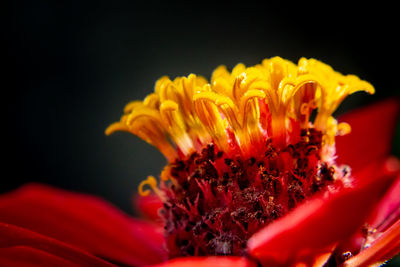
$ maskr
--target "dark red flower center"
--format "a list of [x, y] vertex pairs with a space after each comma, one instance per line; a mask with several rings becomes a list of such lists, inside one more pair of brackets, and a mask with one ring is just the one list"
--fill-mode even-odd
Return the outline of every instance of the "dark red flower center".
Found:
[[179, 159], [169, 165], [173, 182], [163, 188], [167, 199], [162, 213], [166, 223], [165, 228], [165, 233], [170, 257], [193, 255], [246, 255], [246, 242], [258, 230], [285, 214], [307, 198], [331, 184], [340, 176], [345, 175], [346, 169], [340, 170], [335, 166], [321, 161], [320, 156], [322, 133], [314, 129], [302, 130], [300, 141], [281, 149], [269, 139], [261, 153], [248, 158], [240, 155], [232, 155], [218, 150], [215, 144], [210, 144], [199, 153], [193, 153], [184, 160]]

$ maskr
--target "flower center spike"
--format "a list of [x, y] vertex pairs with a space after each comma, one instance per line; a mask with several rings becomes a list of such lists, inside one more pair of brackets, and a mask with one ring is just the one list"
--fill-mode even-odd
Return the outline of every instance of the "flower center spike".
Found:
[[[119, 130], [131, 132], [158, 148], [169, 162], [161, 174], [160, 181], [151, 176], [140, 184], [139, 193], [146, 196], [151, 188], [164, 203], [161, 214], [164, 219], [166, 243], [170, 257], [190, 255], [246, 255], [246, 242], [250, 236], [276, 219], [281, 217], [311, 196], [322, 190], [329, 190], [332, 185], [350, 178], [350, 168], [335, 165], [335, 136], [347, 134], [351, 129], [347, 123], [338, 123], [331, 115], [346, 96], [358, 91], [374, 92], [374, 88], [368, 83], [353, 75], [344, 76], [323, 63], [313, 59], [300, 59], [297, 65], [280, 57], [263, 60], [261, 64], [247, 68], [240, 63], [230, 72], [222, 65], [213, 72], [210, 82], [193, 74], [173, 80], [164, 77], [157, 81], [154, 92], [141, 101], [135, 101], [128, 104], [120, 121], [108, 127], [106, 134]], [[310, 120], [312, 112], [316, 113], [314, 121]]]

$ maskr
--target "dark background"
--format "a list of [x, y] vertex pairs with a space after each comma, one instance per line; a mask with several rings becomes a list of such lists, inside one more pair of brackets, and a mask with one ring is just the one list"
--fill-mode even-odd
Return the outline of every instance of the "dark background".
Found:
[[176, 76], [194, 73], [210, 77], [212, 70], [222, 63], [230, 68], [239, 62], [249, 65], [258, 64], [262, 59], [278, 55], [296, 62], [301, 56], [318, 58], [344, 74], [354, 73], [373, 84], [378, 92], [374, 97], [359, 93], [345, 100], [337, 114], [390, 96], [399, 95], [397, 52], [397, 18], [392, 7], [363, 6], [351, 7], [347, 4], [325, 2], [320, 6], [290, 6], [289, 2], [259, 4], [240, 2], [229, 2], [219, 5], [204, 2], [177, 4], [169, 2], [99, 1], [48, 1], [6, 2], [2, 39], [5, 46], [4, 77], [2, 102], [3, 110], [3, 170], [0, 192], [9, 191], [27, 182], [36, 181], [71, 190], [99, 195], [131, 214], [131, 196], [137, 189], [138, 183], [148, 175], [158, 175], [166, 161], [158, 151], [135, 136], [120, 132], [106, 138], [104, 131], [109, 124], [120, 119], [125, 104], [134, 99], [142, 99], [153, 90], [154, 83], [162, 75]]

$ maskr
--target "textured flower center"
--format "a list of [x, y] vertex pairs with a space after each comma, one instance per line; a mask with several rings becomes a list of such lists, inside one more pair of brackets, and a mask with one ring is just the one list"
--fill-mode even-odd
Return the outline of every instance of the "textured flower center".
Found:
[[166, 199], [162, 213], [166, 222], [165, 228], [168, 248], [171, 257], [186, 255], [244, 255], [246, 251], [246, 243], [250, 236], [264, 226], [285, 214], [308, 197], [324, 188], [340, 177], [345, 174], [334, 166], [321, 161], [319, 156], [321, 145], [322, 133], [311, 128], [309, 131], [303, 130], [299, 142], [290, 145], [282, 149], [273, 144], [271, 138], [267, 141], [260, 154], [249, 157], [228, 154], [218, 150], [215, 145], [210, 144], [199, 153], [193, 153], [187, 158], [183, 160], [177, 160], [169, 165], [171, 174], [177, 183], [164, 188]]

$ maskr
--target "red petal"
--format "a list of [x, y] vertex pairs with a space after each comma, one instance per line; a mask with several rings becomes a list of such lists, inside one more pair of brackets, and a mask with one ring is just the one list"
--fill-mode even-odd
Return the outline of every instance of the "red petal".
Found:
[[153, 267], [188, 267], [186, 266], [195, 267], [205, 267], [209, 266], [212, 267], [217, 266], [240, 267], [256, 267], [257, 265], [256, 263], [246, 258], [240, 257], [228, 256], [230, 257], [220, 256], [215, 256], [211, 257], [199, 257], [177, 258], [158, 265], [154, 265]]
[[265, 264], [274, 263], [284, 264], [290, 261], [304, 260], [308, 262], [312, 261], [318, 256], [324, 253], [330, 252], [336, 243], [345, 240], [362, 225], [375, 203], [382, 197], [384, 193], [393, 181], [396, 170], [391, 169], [395, 164], [390, 160], [382, 164], [376, 164], [367, 168], [363, 172], [363, 177], [367, 173], [376, 179], [357, 179], [361, 182], [353, 188], [344, 188], [339, 191], [330, 193], [316, 197], [300, 206], [285, 216], [272, 223], [257, 233], [249, 240], [248, 245], [250, 254]]
[[[370, 229], [375, 229], [376, 231], [374, 235], [379, 235], [394, 223], [400, 216], [400, 201], [398, 197], [400, 193], [400, 174], [396, 180], [379, 203], [366, 222], [366, 223]], [[355, 232], [351, 238], [339, 244], [335, 250], [335, 255], [339, 262], [343, 260], [341, 255], [346, 252], [350, 252], [354, 255], [358, 254], [365, 244], [366, 239], [364, 232], [365, 230], [363, 226]], [[399, 168], [399, 164], [398, 160], [394, 159], [388, 161], [389, 165], [387, 166], [394, 169]], [[358, 176], [364, 180], [368, 180], [370, 174], [368, 169], [365, 171], [359, 172]]]
[[62, 267], [79, 266], [67, 260], [40, 250], [28, 247], [20, 246], [22, 247], [16, 246], [17, 247], [5, 248], [0, 248], [0, 266], [13, 266], [26, 267], [41, 266], [46, 267], [57, 266]]
[[140, 213], [143, 216], [148, 219], [155, 221], [160, 221], [161, 219], [160, 214], [159, 216], [159, 211], [162, 207], [163, 204], [159, 197], [155, 195], [143, 196], [135, 195], [133, 201], [136, 208]]
[[73, 245], [107, 259], [122, 263], [135, 265], [159, 263], [165, 259], [165, 253], [162, 247], [163, 240], [162, 232], [151, 224], [132, 219], [113, 206], [98, 198], [82, 194], [74, 193], [52, 188], [47, 186], [30, 184], [10, 193], [0, 196], [0, 221], [16, 225]]
[[345, 266], [369, 266], [375, 263], [382, 263], [396, 255], [400, 250], [400, 220], [399, 220], [388, 229], [376, 240], [372, 243], [370, 247], [364, 250], [357, 255], [351, 258], [345, 262]]
[[348, 122], [351, 126], [352, 130], [350, 134], [343, 136], [336, 137], [336, 146], [338, 158], [337, 162], [341, 164], [347, 164], [355, 171], [360, 169], [371, 162], [384, 158], [390, 154], [393, 136], [400, 110], [400, 103], [399, 99], [391, 99], [354, 111], [339, 118], [339, 121]]
[[380, 202], [373, 217], [369, 221], [369, 225], [373, 228], [377, 229], [379, 231], [383, 231], [391, 225], [400, 218], [400, 174], [394, 184], [385, 196]]
[[87, 253], [87, 252], [72, 247], [64, 243], [16, 226], [0, 223], [0, 265], [3, 266], [115, 266]]

